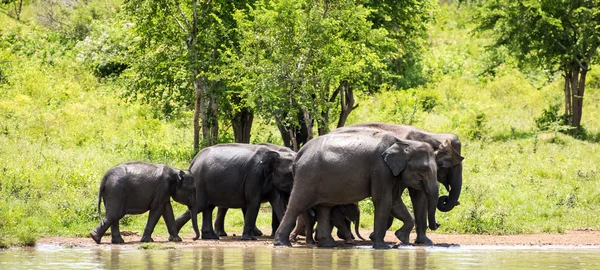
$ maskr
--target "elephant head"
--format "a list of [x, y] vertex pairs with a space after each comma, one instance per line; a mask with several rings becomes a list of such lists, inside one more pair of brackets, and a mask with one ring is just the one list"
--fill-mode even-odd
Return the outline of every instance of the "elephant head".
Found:
[[358, 203], [354, 203], [352, 204], [342, 205], [338, 207], [340, 207], [340, 211], [342, 215], [347, 221], [355, 223], [354, 224], [354, 228], [355, 232], [360, 239], [364, 241], [365, 239], [361, 236], [359, 231], [360, 217], [360, 208], [358, 207]]
[[266, 178], [270, 180], [269, 182], [277, 191], [288, 195], [292, 192], [293, 180], [292, 167], [296, 152], [271, 151], [267, 151], [263, 156], [261, 160], [261, 164]]
[[458, 200], [462, 187], [462, 160], [464, 159], [460, 154], [460, 143], [457, 138], [453, 138], [453, 140], [447, 139], [442, 143], [439, 146], [435, 153], [435, 157], [438, 167], [438, 181], [444, 185], [450, 196], [440, 196], [438, 200], [437, 206], [440, 211], [445, 212], [452, 210], [455, 206], [460, 204]]
[[400, 141], [387, 148], [382, 154], [385, 162], [392, 172], [394, 176], [399, 177], [401, 182], [407, 187], [415, 189], [424, 190], [427, 197], [427, 209], [430, 229], [435, 230], [440, 226], [436, 221], [435, 216], [439, 192], [437, 178], [437, 164], [435, 160], [435, 155], [432, 147], [428, 144], [416, 141], [398, 140]]
[[272, 186], [276, 195], [277, 200], [272, 206], [275, 216], [278, 220], [282, 219], [285, 212], [286, 205], [292, 189], [293, 183], [292, 165], [296, 155], [296, 152], [290, 151], [268, 151], [263, 155], [260, 163], [263, 167], [263, 171], [266, 179], [267, 179], [266, 184]]
[[[189, 170], [180, 170], [177, 176], [177, 181], [175, 186], [171, 191], [171, 195], [173, 200], [184, 205], [188, 206], [188, 209], [194, 214], [193, 217], [196, 217], [197, 210], [193, 210], [196, 208], [196, 189], [194, 177], [192, 175]], [[196, 235], [195, 239], [198, 239], [200, 235], [198, 229], [197, 222], [193, 218], [194, 225], [193, 225]]]

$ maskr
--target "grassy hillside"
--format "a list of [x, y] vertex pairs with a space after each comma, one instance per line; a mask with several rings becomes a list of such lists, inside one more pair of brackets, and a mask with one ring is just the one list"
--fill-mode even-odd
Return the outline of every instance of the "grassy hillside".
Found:
[[[361, 98], [360, 106], [351, 116], [349, 122], [379, 121], [410, 124], [432, 131], [457, 133], [463, 145], [464, 163], [464, 183], [459, 206], [447, 213], [438, 213], [438, 220], [442, 225], [441, 232], [506, 234], [540, 232], [561, 232], [568, 229], [588, 227], [598, 229], [600, 217], [594, 213], [600, 209], [600, 176], [598, 166], [600, 162], [600, 113], [600, 72], [594, 68], [588, 78], [588, 86], [585, 96], [583, 125], [587, 131], [579, 140], [554, 131], [539, 131], [535, 122], [551, 104], [563, 104], [563, 83], [559, 76], [550, 81], [539, 75], [522, 73], [507, 64], [495, 68], [495, 78], [485, 74], [488, 57], [483, 49], [490, 41], [484, 37], [471, 35], [469, 30], [474, 28], [466, 22], [466, 11], [445, 7], [440, 14], [439, 20], [430, 31], [432, 48], [425, 58], [425, 62], [435, 82], [426, 87], [397, 92], [386, 92]], [[366, 221], [364, 225], [372, 226]]]
[[[370, 95], [358, 95], [359, 107], [350, 115], [349, 124], [370, 121], [410, 124], [432, 131], [452, 132], [459, 135], [463, 144], [464, 164], [464, 182], [460, 205], [450, 212], [438, 214], [441, 232], [505, 234], [550, 231], [555, 232], [584, 227], [600, 229], [600, 176], [598, 171], [600, 130], [600, 73], [594, 68], [589, 75], [584, 107], [583, 123], [587, 134], [578, 139], [557, 132], [539, 131], [534, 120], [553, 104], [562, 104], [562, 82], [559, 77], [550, 82], [540, 75], [522, 73], [508, 63], [493, 69], [494, 76], [486, 71], [491, 57], [484, 49], [489, 40], [484, 36], [473, 36], [468, 32], [472, 27], [465, 19], [466, 12], [445, 7], [439, 14], [439, 20], [430, 31], [432, 48], [422, 60], [432, 82], [426, 86], [404, 91], [386, 91]], [[115, 164], [133, 160], [152, 161], [185, 169], [193, 156], [191, 111], [178, 118], [167, 120], [157, 118], [154, 110], [146, 105], [125, 102], [119, 95], [126, 89], [119, 80], [99, 80], [77, 60], [71, 44], [32, 23], [21, 24], [0, 13], [0, 155], [0, 246], [14, 243], [33, 244], [38, 237], [51, 235], [86, 236], [99, 221], [96, 212], [97, 188], [103, 173]], [[253, 141], [278, 140], [277, 128], [255, 121]], [[122, 230], [142, 231], [147, 215], [124, 218]], [[226, 222], [228, 231], [241, 231], [242, 219], [239, 211], [232, 211]], [[372, 228], [372, 205], [367, 201], [362, 202], [362, 227]], [[261, 213], [259, 226], [269, 234], [270, 214]], [[167, 233], [161, 221], [155, 233]], [[175, 213], [184, 212], [179, 205]], [[187, 225], [184, 234], [192, 231]]]

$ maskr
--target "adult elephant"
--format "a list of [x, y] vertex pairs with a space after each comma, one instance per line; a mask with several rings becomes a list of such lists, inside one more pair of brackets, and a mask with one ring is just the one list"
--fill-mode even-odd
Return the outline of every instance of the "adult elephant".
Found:
[[449, 196], [441, 196], [438, 201], [438, 210], [445, 212], [452, 210], [455, 206], [459, 205], [459, 199], [462, 188], [463, 179], [462, 176], [462, 160], [464, 159], [461, 155], [461, 143], [457, 135], [450, 133], [433, 133], [422, 130], [413, 126], [400, 125], [376, 122], [357, 124], [343, 127], [333, 130], [332, 133], [345, 132], [360, 129], [368, 129], [376, 131], [389, 131], [399, 138], [403, 139], [421, 141], [430, 144], [436, 152], [436, 159], [438, 166], [438, 180], [446, 189], [449, 193]]
[[178, 232], [191, 218], [196, 235], [195, 240], [199, 238], [196, 217], [198, 213], [203, 212], [202, 233], [202, 239], [219, 239], [212, 226], [212, 211], [216, 206], [230, 208], [245, 208], [244, 229], [241, 240], [256, 240], [253, 232], [261, 202], [269, 201], [277, 217], [281, 218], [285, 210], [285, 205], [282, 199], [291, 192], [293, 182], [292, 171], [294, 154], [278, 151], [274, 151], [265, 146], [258, 145], [231, 143], [233, 144], [221, 144], [205, 148], [196, 155], [190, 166], [190, 171], [195, 180], [196, 194], [195, 204], [187, 211], [176, 219]]
[[386, 227], [394, 201], [401, 200], [399, 190], [404, 187], [425, 191], [428, 204], [416, 206], [418, 210], [428, 213], [430, 229], [435, 230], [438, 226], [435, 220], [435, 213], [438, 196], [437, 169], [432, 146], [423, 142], [399, 139], [389, 132], [348, 132], [339, 134], [333, 133], [312, 139], [299, 151], [294, 164], [294, 185], [288, 206], [280, 227], [275, 234], [274, 245], [282, 245], [291, 246], [289, 238], [297, 217], [314, 207], [317, 213], [317, 225], [318, 244], [325, 247], [337, 245], [331, 236], [330, 213], [332, 206], [353, 203], [372, 196], [375, 209], [374, 228], [375, 232], [374, 245], [376, 249], [389, 248], [384, 241]]
[[[178, 202], [189, 206], [194, 198], [190, 195], [195, 195], [194, 180], [189, 172], [176, 169], [167, 165], [142, 162], [129, 162], [114, 166], [106, 172], [102, 179], [99, 189], [97, 209], [102, 222], [90, 233], [90, 237], [99, 244], [103, 235], [110, 226], [111, 230], [112, 243], [116, 244], [125, 243], [119, 231], [119, 220], [127, 214], [140, 214], [150, 211], [141, 242], [153, 242], [151, 235], [161, 215], [166, 223], [169, 235], [169, 241], [181, 241], [176, 228], [170, 197]], [[100, 212], [100, 206], [103, 199], [107, 215], [102, 219]]]
[[[224, 228], [224, 223], [226, 215], [228, 208], [224, 207], [218, 207], [218, 209], [214, 224], [214, 228], [217, 235], [222, 236], [228, 236]], [[257, 145], [266, 146], [272, 150], [281, 152], [290, 153], [295, 158], [296, 152], [287, 147], [274, 144], [266, 142], [262, 142]], [[278, 227], [281, 220], [281, 217], [278, 218], [274, 211], [272, 209], [272, 218], [271, 222], [272, 232], [272, 236], [274, 235]], [[262, 236], [263, 234], [261, 230], [256, 227], [253, 230], [253, 236]], [[277, 196], [283, 196], [281, 199], [285, 203], [283, 204], [287, 205], [288, 196], [284, 196], [280, 193], [278, 193]], [[244, 216], [246, 212], [245, 208], [241, 208]], [[270, 206], [274, 209], [273, 205]]]

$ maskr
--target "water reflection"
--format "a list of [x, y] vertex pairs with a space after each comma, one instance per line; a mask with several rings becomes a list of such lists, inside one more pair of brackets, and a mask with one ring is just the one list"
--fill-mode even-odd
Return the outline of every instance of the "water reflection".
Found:
[[175, 249], [155, 250], [139, 250], [129, 246], [113, 246], [107, 245], [89, 248], [68, 248], [51, 245], [41, 245], [33, 249], [12, 249], [0, 251], [0, 269], [114, 269], [118, 268], [173, 269], [191, 268], [196, 269], [324, 269], [377, 269], [406, 268], [411, 269], [434, 268], [465, 269], [500, 268], [600, 268], [600, 263], [597, 259], [600, 255], [600, 248], [544, 248], [540, 247], [528, 248], [468, 247], [441, 248], [437, 247], [408, 247], [384, 251], [365, 248], [339, 249], [249, 247], [179, 247]]

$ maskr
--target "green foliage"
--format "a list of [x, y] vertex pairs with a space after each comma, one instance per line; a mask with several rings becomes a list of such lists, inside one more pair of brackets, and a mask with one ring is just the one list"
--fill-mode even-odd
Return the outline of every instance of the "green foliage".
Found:
[[597, 51], [600, 46], [600, 10], [598, 1], [542, 0], [533, 1], [525, 0], [498, 0], [487, 1], [479, 8], [476, 18], [479, 32], [492, 30], [495, 41], [492, 47], [507, 51], [516, 58], [521, 67], [536, 68], [541, 68], [552, 73], [560, 71], [564, 78], [565, 87], [563, 91], [565, 95], [565, 106], [568, 117], [568, 124], [579, 128], [582, 117], [582, 108], [581, 103], [584, 95], [586, 76], [590, 66], [598, 60]]
[[6, 239], [4, 237], [0, 236], [0, 249], [6, 249], [10, 247], [10, 245]]
[[131, 28], [131, 23], [126, 23], [117, 19], [115, 20], [110, 20], [100, 23], [95, 23], [95, 27], [91, 27], [90, 34], [76, 44], [75, 49], [78, 53], [77, 60], [92, 69], [95, 76], [99, 78], [117, 77], [127, 68], [132, 60], [129, 58], [133, 52], [135, 42], [139, 40], [134, 34]]
[[[0, 129], [0, 243], [0, 247], [17, 244], [34, 245], [37, 238], [54, 235], [86, 237], [99, 222], [96, 211], [97, 187], [104, 172], [116, 164], [127, 161], [142, 160], [186, 168], [195, 153], [192, 149], [192, 113], [183, 89], [189, 89], [190, 85], [171, 86], [188, 75], [181, 63], [185, 44], [169, 25], [157, 24], [162, 39], [179, 40], [177, 46], [158, 45], [157, 37], [141, 36], [131, 30], [142, 25], [128, 25], [122, 17], [90, 23], [91, 31], [75, 48], [59, 33], [28, 24], [21, 24], [0, 13]], [[582, 121], [585, 129], [580, 137], [570, 137], [558, 132], [540, 135], [538, 125], [548, 125], [550, 131], [554, 130], [551, 123], [560, 118], [557, 107], [547, 106], [563, 101], [561, 83], [541, 72], [521, 72], [507, 51], [492, 54], [484, 49], [493, 42], [486, 34], [469, 35], [474, 26], [465, 18], [469, 11], [466, 7], [444, 6], [439, 11], [436, 23], [429, 28], [431, 49], [424, 52], [420, 60], [427, 72], [429, 84], [400, 91], [388, 85], [377, 93], [357, 91], [356, 98], [361, 104], [349, 117], [348, 124], [375, 121], [414, 125], [433, 132], [453, 132], [460, 136], [463, 145], [464, 183], [459, 206], [447, 213], [437, 212], [441, 233], [473, 233], [502, 234], [563, 231], [583, 227], [599, 229], [599, 215], [589, 215], [600, 210], [600, 175], [597, 170], [600, 135], [600, 114], [591, 114]], [[259, 100], [279, 101], [282, 88], [269, 88], [265, 85], [283, 85], [283, 79], [272, 74], [288, 74], [273, 59], [299, 61], [290, 51], [267, 50], [272, 42], [299, 51], [306, 52], [293, 44], [310, 44], [305, 39], [314, 39], [319, 48], [340, 56], [335, 61], [355, 61], [361, 62], [335, 67], [332, 63], [306, 62], [319, 81], [306, 79], [306, 88], [293, 88], [312, 92], [325, 75], [332, 75], [335, 80], [356, 71], [357, 78], [367, 78], [371, 54], [366, 54], [364, 63], [349, 55], [361, 39], [345, 39], [339, 36], [342, 18], [353, 18], [342, 25], [363, 26], [343, 33], [363, 38], [370, 31], [362, 20], [374, 11], [357, 7], [355, 14], [347, 14], [340, 10], [331, 10], [331, 20], [319, 21], [310, 32], [303, 28], [307, 25], [289, 22], [265, 7], [266, 14], [238, 12], [236, 16], [254, 14], [265, 21], [260, 25], [243, 17], [245, 30], [263, 34], [264, 39], [242, 44], [257, 55], [240, 54], [248, 59], [259, 59], [247, 70], [231, 65], [240, 74], [228, 71], [214, 80], [231, 80], [227, 91], [248, 91], [254, 95], [245, 106], [268, 106]], [[282, 142], [273, 118], [258, 116], [252, 130], [252, 142]], [[594, 67], [590, 72], [584, 107], [589, 111], [600, 111], [599, 73]], [[131, 65], [124, 73], [99, 80], [93, 69], [111, 62]], [[230, 210], [225, 223], [230, 234], [242, 232], [243, 217], [240, 210]], [[142, 231], [148, 215], [128, 215], [122, 222], [122, 230]], [[362, 210], [361, 228], [373, 228], [373, 205], [369, 199], [360, 202]], [[270, 232], [270, 212], [267, 205], [259, 212], [258, 227], [266, 233]], [[296, 16], [317, 20], [316, 13], [297, 13], [304, 10], [287, 1], [284, 11]], [[131, 92], [130, 83], [136, 79], [157, 92]], [[166, 108], [166, 103], [180, 111], [164, 118], [155, 108]], [[303, 39], [274, 27], [290, 23]], [[274, 40], [264, 29], [278, 30], [280, 35], [289, 34], [288, 40]], [[252, 92], [244, 85], [262, 81], [263, 92]], [[269, 79], [247, 76], [246, 72], [258, 75], [261, 68], [269, 70]], [[225, 127], [219, 135], [222, 142], [231, 141], [231, 131]], [[154, 233], [166, 235], [166, 228], [161, 219]], [[183, 213], [187, 208], [174, 202], [175, 214]], [[182, 237], [191, 238], [191, 225], [183, 228]], [[327, 33], [328, 40], [319, 40], [312, 33]], [[223, 48], [223, 53], [235, 54], [234, 47]], [[404, 200], [410, 209], [410, 200], [405, 193]], [[324, 53], [314, 59], [327, 60]]]
[[36, 3], [37, 19], [40, 24], [59, 33], [69, 41], [76, 41], [84, 39], [90, 32], [94, 21], [106, 19], [110, 17], [118, 7], [120, 0], [112, 1], [81, 1], [79, 0], [71, 1], [41, 0]]
[[564, 115], [560, 116], [558, 112], [560, 108], [560, 104], [552, 104], [547, 108], [542, 110], [542, 114], [538, 117], [534, 119], [537, 127], [541, 131], [546, 131], [563, 132], [571, 130], [572, 128], [566, 125], [566, 119], [569, 117]]
[[545, 0], [533, 1], [513, 0], [487, 1], [479, 11], [477, 18], [480, 22], [479, 30], [493, 30], [496, 38], [496, 46], [507, 46], [523, 64], [532, 63], [537, 66], [541, 66], [551, 70], [570, 64], [576, 59], [589, 63], [599, 45], [600, 34], [595, 30], [598, 26], [598, 1], [555, 1]]

